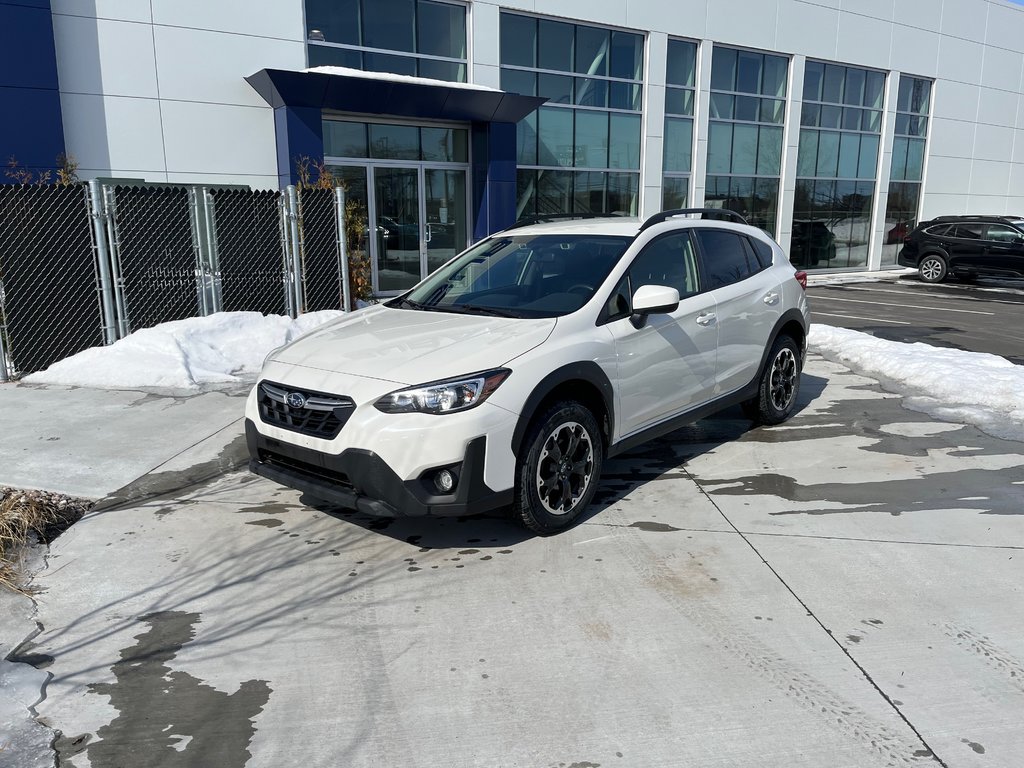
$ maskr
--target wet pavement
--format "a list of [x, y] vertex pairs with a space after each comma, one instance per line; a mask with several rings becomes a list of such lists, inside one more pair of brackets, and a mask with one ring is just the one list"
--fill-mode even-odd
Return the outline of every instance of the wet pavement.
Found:
[[1019, 766], [1024, 749], [1024, 446], [906, 409], [899, 397], [837, 365], [812, 356], [803, 377], [802, 410], [783, 426], [753, 429], [736, 409], [608, 461], [598, 502], [583, 523], [557, 537], [537, 538], [501, 518], [379, 521], [324, 507], [244, 472], [231, 472], [162, 497], [111, 505], [86, 517], [52, 545], [45, 570], [36, 578], [39, 631], [16, 655], [51, 676], [35, 712], [56, 734], [61, 766], [517, 766], [549, 768], [691, 766]]

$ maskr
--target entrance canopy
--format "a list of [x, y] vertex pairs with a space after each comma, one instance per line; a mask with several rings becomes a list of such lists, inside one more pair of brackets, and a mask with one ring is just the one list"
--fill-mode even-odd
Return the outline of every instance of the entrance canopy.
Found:
[[547, 100], [506, 92], [474, 84], [456, 83], [387, 73], [369, 72], [338, 67], [320, 67], [305, 71], [263, 69], [244, 79], [274, 108], [279, 182], [281, 187], [297, 183], [296, 160], [302, 156], [314, 160], [324, 158], [322, 119], [324, 110], [356, 114], [388, 116], [412, 120], [439, 120], [471, 123], [473, 230], [474, 240], [511, 225], [515, 221], [516, 185], [516, 124]]

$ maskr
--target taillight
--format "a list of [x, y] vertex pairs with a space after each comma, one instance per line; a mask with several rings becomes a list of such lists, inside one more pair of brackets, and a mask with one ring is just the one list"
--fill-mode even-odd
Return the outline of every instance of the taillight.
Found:
[[794, 276], [795, 278], [802, 288], [806, 290], [807, 284], [807, 273], [801, 270], [796, 272]]

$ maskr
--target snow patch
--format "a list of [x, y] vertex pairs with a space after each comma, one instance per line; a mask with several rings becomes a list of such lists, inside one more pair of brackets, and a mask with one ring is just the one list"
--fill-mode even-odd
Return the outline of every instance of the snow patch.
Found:
[[389, 82], [399, 82], [433, 86], [440, 86], [488, 92], [502, 92], [498, 89], [472, 83], [456, 82], [383, 72], [373, 72], [337, 66], [319, 66], [303, 70], [303, 72], [336, 75]]

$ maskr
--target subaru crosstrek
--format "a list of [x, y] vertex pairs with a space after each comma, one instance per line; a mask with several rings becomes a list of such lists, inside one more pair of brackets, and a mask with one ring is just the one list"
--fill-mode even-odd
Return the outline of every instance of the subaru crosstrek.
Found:
[[721, 218], [729, 211], [666, 211], [648, 219], [600, 218], [521, 225], [490, 236], [459, 255], [403, 295], [337, 319], [269, 355], [247, 403], [246, 431], [253, 472], [327, 502], [378, 516], [465, 515], [507, 508], [530, 529], [546, 535], [566, 527], [588, 506], [598, 486], [603, 460], [736, 403], [760, 423], [775, 424], [790, 416], [796, 403], [809, 319], [804, 274], [796, 271], [778, 245], [763, 230]]

